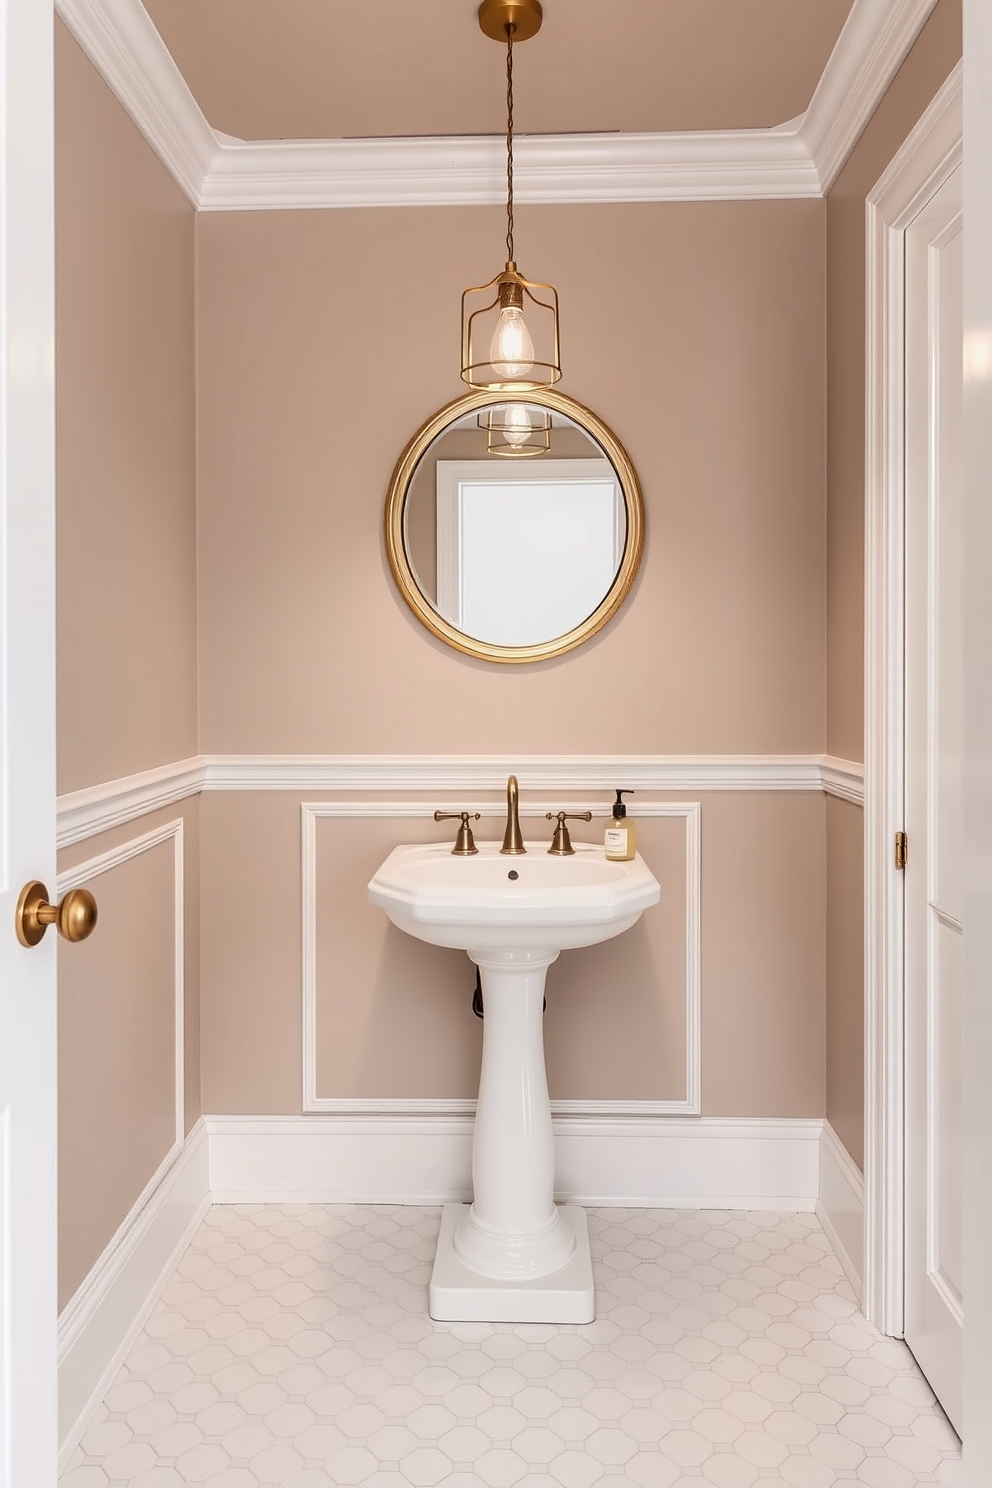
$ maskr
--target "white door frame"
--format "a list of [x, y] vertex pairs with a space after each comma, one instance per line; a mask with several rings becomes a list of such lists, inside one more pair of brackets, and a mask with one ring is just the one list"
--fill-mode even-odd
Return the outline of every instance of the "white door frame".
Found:
[[865, 1251], [863, 1308], [868, 1318], [887, 1334], [902, 1336], [904, 1329], [904, 1148], [903, 875], [894, 867], [894, 834], [904, 827], [904, 581], [904, 397], [905, 393], [904, 252], [906, 228], [962, 160], [962, 67], [959, 63], [867, 198], [866, 616], [865, 695]]

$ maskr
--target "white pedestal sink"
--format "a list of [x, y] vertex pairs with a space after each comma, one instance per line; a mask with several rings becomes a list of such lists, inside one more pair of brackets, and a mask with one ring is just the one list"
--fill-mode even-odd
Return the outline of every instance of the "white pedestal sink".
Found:
[[639, 856], [628, 862], [607, 861], [602, 848], [578, 843], [573, 856], [551, 857], [545, 843], [527, 843], [527, 855], [501, 855], [497, 843], [481, 843], [476, 857], [454, 856], [446, 844], [399, 846], [390, 853], [368, 886], [369, 897], [401, 930], [431, 943], [465, 950], [480, 969], [485, 1011], [482, 1066], [473, 1150], [473, 1204], [445, 1206], [430, 1293], [430, 1315], [438, 1320], [579, 1323], [593, 1320], [594, 1295], [585, 1212], [580, 1207], [555, 1205], [553, 1132], [545, 1068], [542, 1013], [546, 970], [562, 950], [594, 944], [625, 932], [660, 896], [659, 885]]

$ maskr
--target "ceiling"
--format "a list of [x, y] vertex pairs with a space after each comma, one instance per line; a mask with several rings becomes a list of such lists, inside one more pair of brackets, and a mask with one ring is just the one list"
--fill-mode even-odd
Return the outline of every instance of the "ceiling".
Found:
[[[504, 53], [477, 28], [475, 0], [229, 0], [143, 0], [146, 8], [212, 129], [247, 140], [497, 135], [504, 127]], [[769, 128], [805, 112], [853, 0], [586, 0], [544, 0], [544, 27], [515, 57], [515, 123], [520, 133], [672, 132]]]

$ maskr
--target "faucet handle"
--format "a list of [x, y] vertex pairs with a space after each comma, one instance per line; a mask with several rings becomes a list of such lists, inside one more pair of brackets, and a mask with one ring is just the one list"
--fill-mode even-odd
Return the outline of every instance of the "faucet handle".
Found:
[[479, 820], [481, 815], [478, 811], [473, 814], [466, 810], [458, 812], [443, 812], [435, 809], [434, 820], [439, 822], [448, 819], [460, 819], [460, 824], [452, 851], [452, 855], [473, 855], [478, 853], [478, 849], [475, 844], [472, 830], [469, 824], [470, 819]]
[[565, 824], [566, 819], [578, 819], [591, 822], [592, 816], [591, 811], [571, 813], [560, 811], [556, 813], [548, 812], [546, 816], [548, 820], [556, 819], [557, 823], [554, 833], [551, 846], [548, 850], [549, 855], [574, 855], [574, 849], [571, 844], [569, 832]]

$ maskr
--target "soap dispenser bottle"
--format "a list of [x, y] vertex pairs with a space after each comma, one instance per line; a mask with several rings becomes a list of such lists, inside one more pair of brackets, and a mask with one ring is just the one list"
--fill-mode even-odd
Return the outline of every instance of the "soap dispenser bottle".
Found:
[[634, 823], [627, 818], [627, 808], [622, 798], [624, 794], [634, 793], [629, 789], [616, 789], [616, 800], [612, 808], [612, 815], [607, 824], [604, 842], [605, 856], [608, 860], [625, 861], [633, 859], [636, 852], [636, 833]]

